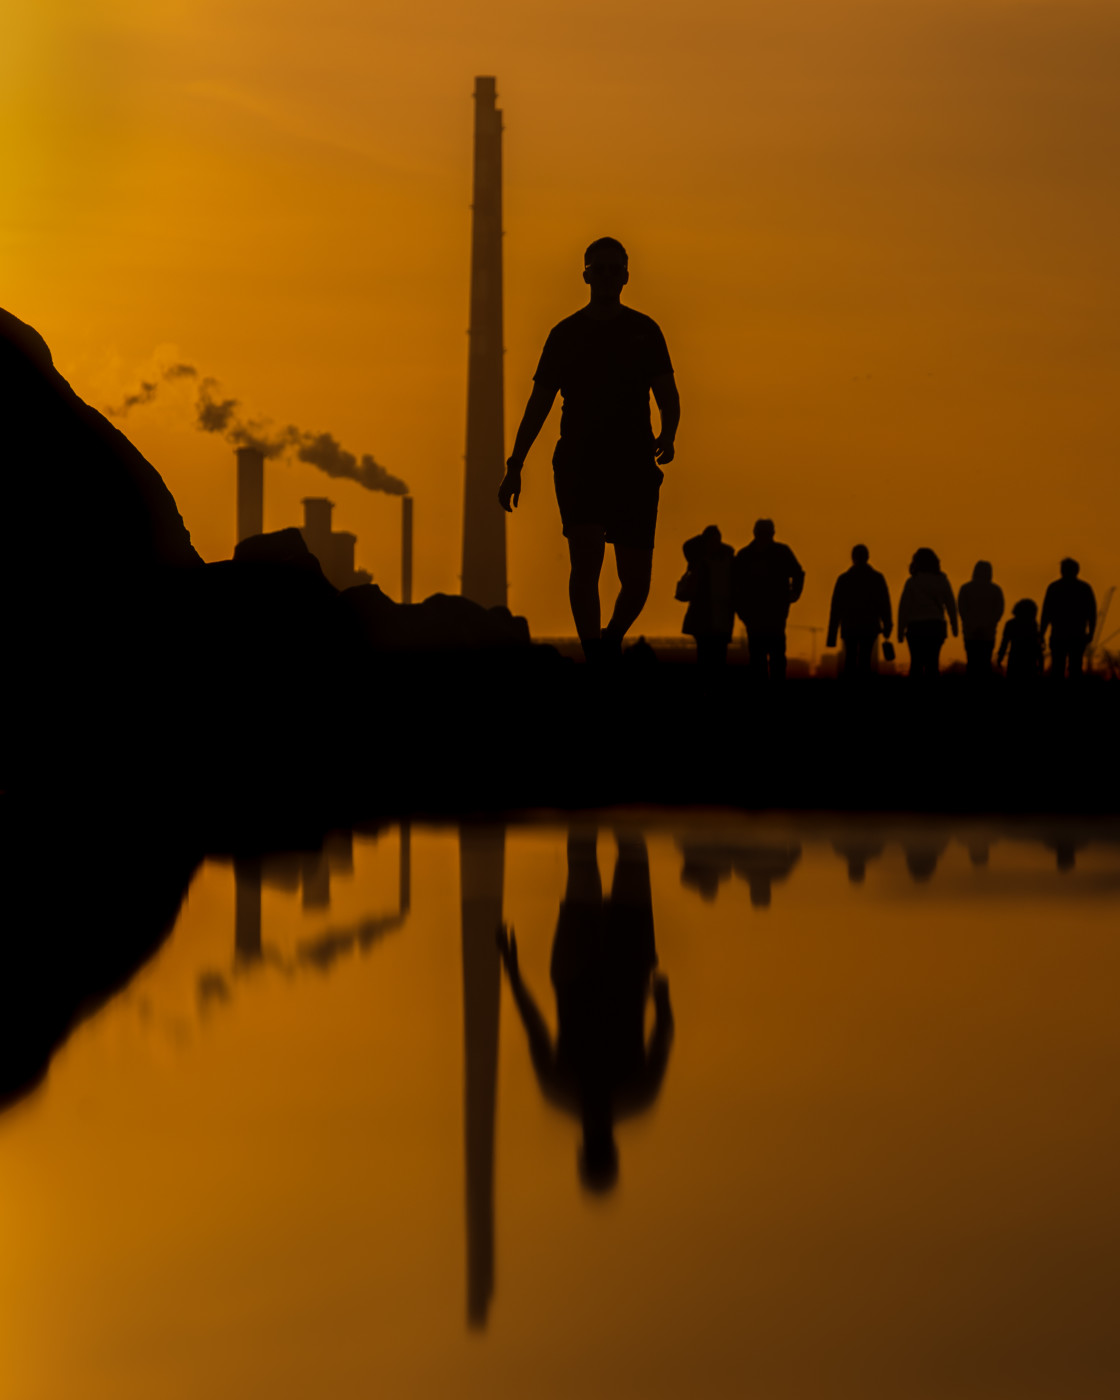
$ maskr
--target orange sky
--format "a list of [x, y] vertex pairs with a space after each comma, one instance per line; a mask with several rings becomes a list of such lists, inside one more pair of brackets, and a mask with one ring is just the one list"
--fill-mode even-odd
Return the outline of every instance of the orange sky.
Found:
[[[671, 599], [683, 539], [714, 519], [739, 544], [757, 515], [771, 514], [810, 574], [792, 623], [823, 624], [831, 581], [861, 538], [898, 592], [913, 547], [932, 544], [956, 586], [988, 556], [1010, 598], [1041, 592], [1063, 554], [1074, 553], [1100, 596], [1119, 577], [1116, 383], [1120, 359], [1120, 4], [1113, 0], [701, 0], [684, 7], [661, 3], [402, 0], [9, 0], [0, 66], [1, 304], [40, 329], [76, 390], [99, 407], [134, 389], [160, 359], [184, 358], [220, 380], [251, 412], [333, 434], [409, 481], [416, 499], [417, 591], [458, 590], [464, 424], [473, 75], [496, 72], [506, 120], [507, 403], [511, 436], [547, 328], [581, 303], [580, 254], [591, 237], [612, 232], [631, 249], [630, 303], [661, 321], [674, 357], [684, 405], [677, 457], [663, 491], [652, 597], [638, 630], [677, 632], [683, 609]], [[234, 541], [231, 451], [192, 429], [187, 387], [129, 416], [124, 428], [163, 473], [204, 556], [227, 557]], [[548, 467], [554, 423], [528, 462], [523, 502], [510, 527], [511, 604], [541, 633], [568, 632], [565, 555]], [[336, 501], [335, 526], [359, 534], [358, 563], [397, 593], [399, 503], [280, 462], [267, 468], [266, 527], [298, 523], [300, 496], [327, 492]]]

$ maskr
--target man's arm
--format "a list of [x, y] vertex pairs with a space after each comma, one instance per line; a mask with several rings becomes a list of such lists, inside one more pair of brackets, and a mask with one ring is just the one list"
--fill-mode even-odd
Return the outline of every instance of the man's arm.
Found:
[[655, 455], [659, 464], [666, 465], [672, 461], [675, 455], [674, 442], [680, 419], [680, 401], [674, 375], [671, 371], [654, 376], [651, 387], [660, 415], [660, 433], [655, 441]]
[[507, 471], [498, 491], [498, 498], [502, 508], [508, 512], [518, 504], [521, 487], [521, 471], [526, 457], [542, 428], [551, 410], [558, 390], [536, 382], [533, 388], [516, 435], [513, 450], [507, 462]]

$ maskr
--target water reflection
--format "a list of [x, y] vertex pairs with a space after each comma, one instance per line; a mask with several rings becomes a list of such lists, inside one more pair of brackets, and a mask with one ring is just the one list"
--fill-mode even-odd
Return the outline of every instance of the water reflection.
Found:
[[[1114, 1027], [1115, 914], [1120, 905], [1120, 829], [1114, 824], [1020, 821], [614, 816], [561, 823], [395, 827], [331, 834], [317, 851], [249, 853], [203, 867], [169, 945], [69, 1046], [37, 1107], [72, 1100], [53, 1145], [31, 1144], [28, 1173], [53, 1211], [78, 1198], [65, 1230], [73, 1256], [123, 1261], [106, 1286], [118, 1312], [89, 1303], [107, 1338], [142, 1304], [121, 1280], [198, 1273], [200, 1294], [235, 1267], [295, 1334], [300, 1316], [354, 1308], [398, 1366], [414, 1366], [419, 1336], [433, 1335], [432, 1357], [448, 1357], [469, 1328], [494, 1365], [524, 1345], [544, 1374], [564, 1336], [585, 1338], [584, 1296], [604, 1320], [602, 1361], [617, 1312], [667, 1366], [640, 1372], [637, 1394], [686, 1393], [700, 1343], [715, 1369], [694, 1393], [748, 1393], [737, 1329], [747, 1327], [766, 1393], [779, 1393], [807, 1297], [843, 1311], [831, 1349], [851, 1348], [849, 1380], [886, 1345], [913, 1362], [913, 1312], [950, 1319], [978, 1350], [992, 1298], [1011, 1316], [1029, 1285], [1043, 1302], [1000, 1343], [1048, 1315], [1088, 1316], [1097, 1236], [1120, 1240], [1111, 1182], [1120, 1166], [1112, 1087], [1120, 1078], [1120, 1035]], [[109, 1242], [83, 1243], [116, 1177], [151, 1154], [160, 1136], [192, 1167], [183, 1213], [202, 1232], [214, 1200], [235, 1202], [198, 1258], [154, 1207], [130, 1236], [135, 1209], [124, 1201]], [[114, 1047], [131, 1015], [140, 1047], [182, 986], [189, 1025], [152, 1071], [146, 1100], [125, 1054], [93, 1056], [100, 1027]], [[8, 1196], [33, 1222], [12, 1231], [12, 1278], [56, 1237], [6, 1177]], [[61, 1164], [111, 1154], [115, 1133], [125, 1144], [96, 1197]], [[116, 1394], [111, 1384], [86, 1389], [69, 1378], [9, 1393]], [[862, 1393], [857, 1386], [799, 1373], [800, 1394]], [[262, 1183], [273, 1192], [254, 1246], [242, 1240]], [[140, 1123], [168, 1103], [153, 1140], [129, 1138], [120, 1123]], [[504, 960], [515, 1030], [499, 1038]], [[493, 1393], [526, 1393], [512, 1360]], [[72, 1350], [73, 1300], [51, 1312]], [[444, 1372], [410, 1393], [458, 1393]], [[309, 1366], [274, 1392], [311, 1393]], [[18, 1150], [25, 1124], [8, 1117], [5, 1151]], [[283, 1286], [251, 1272], [254, 1247]], [[578, 1390], [578, 1377], [562, 1368], [553, 1393]]]
[[494, 1146], [498, 1054], [500, 966], [494, 931], [501, 926], [504, 882], [505, 832], [504, 827], [464, 826], [459, 831], [462, 966], [464, 1013], [468, 1324], [484, 1328], [494, 1287]]
[[[618, 1152], [614, 1134], [615, 1121], [648, 1108], [656, 1098], [666, 1071], [673, 1030], [667, 978], [658, 974], [648, 854], [643, 834], [625, 827], [617, 833], [618, 850], [610, 896], [604, 900], [598, 863], [595, 827], [570, 829], [567, 840], [567, 885], [560, 907], [552, 948], [550, 975], [556, 999], [558, 1028], [555, 1045], [546, 1023], [521, 974], [515, 932], [500, 929], [499, 943], [513, 995], [527, 1033], [532, 1064], [542, 1093], [552, 1104], [579, 1118], [583, 1129], [577, 1164], [582, 1182], [591, 1192], [612, 1189], [618, 1177]], [[656, 1022], [647, 1048], [644, 1032], [646, 1005], [652, 994]]]
[[721, 883], [736, 875], [748, 884], [751, 905], [757, 908], [768, 908], [772, 901], [773, 884], [787, 879], [802, 855], [800, 842], [786, 842], [779, 844], [756, 844], [749, 842], [716, 842], [686, 838], [679, 842], [683, 857], [681, 885], [698, 892], [704, 901], [715, 901]]

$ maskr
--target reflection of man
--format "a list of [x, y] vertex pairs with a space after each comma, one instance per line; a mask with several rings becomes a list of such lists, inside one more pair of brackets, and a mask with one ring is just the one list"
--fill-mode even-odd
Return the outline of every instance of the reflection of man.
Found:
[[[621, 304], [621, 293], [629, 278], [627, 250], [615, 239], [602, 237], [586, 248], [583, 278], [591, 290], [588, 305], [553, 328], [548, 336], [499, 493], [500, 505], [509, 512], [519, 501], [523, 464], [559, 393], [564, 397], [560, 436], [553, 458], [555, 489], [570, 556], [569, 598], [577, 633], [588, 657], [609, 656], [619, 653], [624, 635], [643, 609], [649, 591], [662, 465], [672, 462], [681, 406], [663, 333], [653, 320]], [[601, 630], [599, 583], [606, 543], [614, 545], [620, 589], [609, 624]], [[649, 402], [651, 389], [661, 414], [661, 434], [654, 439]]]
[[[554, 1104], [580, 1116], [584, 1132], [579, 1161], [583, 1184], [594, 1190], [609, 1189], [618, 1177], [618, 1161], [613, 1129], [615, 1118], [647, 1108], [657, 1096], [666, 1068], [674, 1028], [666, 978], [653, 973], [657, 965], [647, 851], [641, 835], [622, 834], [610, 897], [604, 902], [596, 854], [596, 832], [569, 832], [567, 889], [560, 910], [552, 952], [551, 977], [557, 1001], [558, 1030], [555, 1047], [546, 1023], [521, 978], [515, 936], [500, 928], [499, 943], [514, 996], [528, 1034], [531, 1057], [543, 1094]], [[647, 1048], [644, 1032], [645, 1007], [652, 989], [656, 1022]]]

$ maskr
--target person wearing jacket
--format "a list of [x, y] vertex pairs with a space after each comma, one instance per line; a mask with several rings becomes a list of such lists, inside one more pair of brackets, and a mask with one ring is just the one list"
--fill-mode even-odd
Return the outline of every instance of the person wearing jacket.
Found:
[[702, 665], [724, 665], [735, 619], [732, 590], [732, 581], [735, 553], [733, 547], [724, 543], [717, 525], [710, 525], [701, 534], [686, 541], [683, 550], [688, 567], [677, 587], [677, 599], [689, 603], [682, 625], [682, 633], [695, 637], [698, 662]]
[[974, 568], [971, 581], [962, 585], [958, 595], [958, 609], [966, 654], [968, 675], [975, 679], [989, 678], [992, 673], [992, 658], [998, 625], [1004, 611], [1005, 604], [1002, 589], [992, 581], [992, 565], [986, 561], [978, 561]]
[[827, 647], [836, 646], [838, 633], [844, 644], [844, 677], [854, 678], [869, 675], [875, 643], [879, 635], [889, 639], [893, 623], [889, 588], [883, 575], [870, 566], [868, 548], [858, 543], [851, 551], [852, 567], [837, 577], [832, 596], [827, 641]]
[[786, 625], [790, 604], [800, 599], [806, 575], [789, 546], [776, 541], [774, 521], [760, 518], [754, 525], [752, 542], [736, 554], [733, 579], [735, 607], [747, 630], [751, 674], [761, 679], [782, 680], [786, 673]]
[[932, 549], [921, 547], [914, 553], [899, 603], [898, 624], [899, 642], [906, 641], [910, 652], [910, 675], [917, 679], [933, 678], [938, 675], [940, 652], [947, 635], [946, 617], [954, 635], [958, 636], [958, 617], [953, 590], [946, 576], [941, 570], [940, 560]]
[[1040, 627], [1042, 639], [1050, 629], [1051, 675], [1059, 679], [1067, 673], [1072, 678], [1082, 675], [1084, 655], [1095, 629], [1097, 613], [1095, 595], [1090, 585], [1079, 577], [1078, 561], [1068, 558], [1061, 561], [1059, 579], [1049, 585], [1044, 596]]

